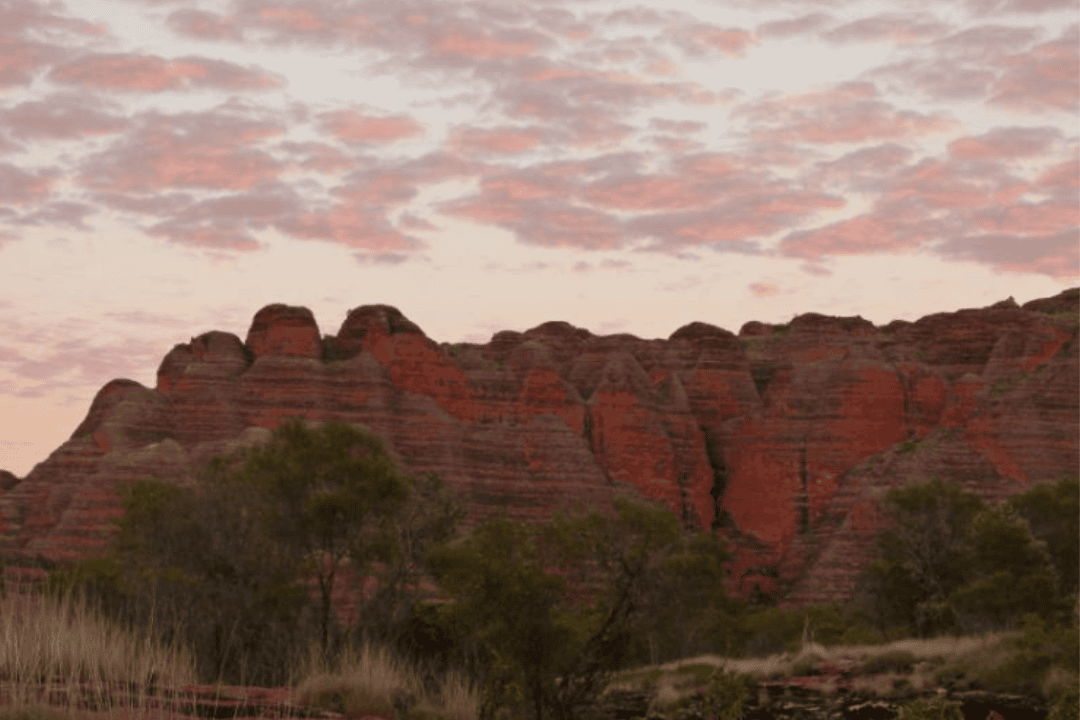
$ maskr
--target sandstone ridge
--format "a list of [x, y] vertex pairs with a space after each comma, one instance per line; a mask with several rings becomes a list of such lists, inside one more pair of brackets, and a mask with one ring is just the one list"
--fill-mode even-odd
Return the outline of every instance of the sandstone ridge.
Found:
[[[274, 304], [257, 311], [246, 338], [213, 330], [174, 347], [161, 362], [154, 389], [122, 378], [104, 385], [72, 437], [22, 479], [0, 472], [0, 552], [12, 564], [63, 563], [100, 554], [112, 529], [108, 521], [122, 512], [112, 484], [155, 476], [193, 485], [197, 465], [212, 456], [263, 441], [288, 416], [356, 423], [381, 436], [406, 473], [436, 472], [466, 500], [470, 523], [499, 508], [520, 519], [544, 519], [559, 509], [609, 505], [614, 493], [627, 492], [665, 502], [691, 526], [715, 528], [735, 554], [728, 591], [745, 597], [757, 586], [789, 605], [848, 598], [859, 567], [870, 558], [873, 533], [882, 528], [881, 495], [892, 486], [929, 477], [957, 480], [989, 501], [1002, 500], [1037, 483], [1075, 474], [1080, 460], [1080, 409], [1077, 336], [1080, 288], [1018, 306], [1013, 300], [876, 327], [864, 318], [803, 314], [782, 326], [748, 321], [737, 334], [699, 321], [680, 327], [667, 339], [645, 340], [626, 334], [599, 336], [565, 322], [548, 322], [524, 332], [500, 331], [486, 344], [438, 344], [394, 307], [371, 304], [350, 310], [336, 335], [323, 336], [309, 309]], [[335, 600], [343, 613], [348, 594]]]

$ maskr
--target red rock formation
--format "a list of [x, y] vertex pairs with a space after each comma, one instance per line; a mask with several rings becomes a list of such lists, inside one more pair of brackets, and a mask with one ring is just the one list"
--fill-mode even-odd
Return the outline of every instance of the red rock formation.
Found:
[[1078, 289], [1018, 306], [1010, 300], [988, 308], [930, 315], [913, 323], [897, 320], [879, 329], [860, 317], [797, 316], [787, 327], [748, 322], [738, 334], [697, 321], [678, 329], [666, 340], [642, 340], [630, 335], [597, 336], [563, 322], [548, 322], [525, 332], [500, 331], [486, 344], [436, 344], [392, 306], [364, 306], [350, 311], [336, 336], [322, 337], [309, 310], [273, 304], [257, 312], [245, 342], [230, 333], [210, 332], [174, 347], [161, 362], [156, 389], [117, 379], [103, 387], [71, 439], [0, 497], [0, 549], [13, 561], [67, 561], [100, 553], [121, 510], [113, 484], [155, 476], [193, 484], [197, 466], [214, 455], [262, 441], [288, 416], [358, 423], [385, 439], [392, 455], [408, 473], [437, 472], [469, 505], [469, 523], [499, 508], [520, 519], [546, 518], [556, 510], [609, 506], [614, 492], [630, 492], [667, 503], [693, 527], [715, 526], [736, 553], [728, 590], [746, 597], [756, 584], [790, 604], [846, 598], [884, 520], [879, 501], [888, 488], [913, 479], [956, 479], [988, 500], [1000, 500], [1039, 482], [1075, 473], [1078, 465]]
[[8, 471], [0, 469], [0, 490], [5, 491], [9, 490], [17, 485], [20, 481], [19, 477]]

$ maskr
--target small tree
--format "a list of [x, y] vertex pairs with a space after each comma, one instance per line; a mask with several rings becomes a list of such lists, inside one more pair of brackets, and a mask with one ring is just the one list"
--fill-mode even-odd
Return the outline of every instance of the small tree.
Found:
[[[615, 513], [562, 514], [531, 528], [497, 517], [486, 520], [468, 536], [434, 553], [430, 567], [441, 586], [453, 594], [457, 602], [430, 612], [466, 646], [471, 657], [482, 661], [486, 692], [485, 717], [492, 717], [499, 706], [527, 705], [533, 718], [576, 718], [599, 697], [612, 673], [629, 658], [632, 637], [649, 617], [662, 611], [655, 603], [670, 605], [683, 580], [705, 603], [717, 588], [693, 587], [693, 579], [712, 577], [712, 564], [723, 556], [713, 541], [685, 536], [678, 518], [662, 505], [619, 497], [614, 502]], [[577, 603], [572, 603], [567, 589], [574, 587]], [[691, 577], [677, 578], [684, 569]]]
[[567, 629], [557, 626], [554, 611], [556, 604], [565, 596], [566, 584], [564, 578], [547, 574], [528, 530], [503, 516], [493, 516], [478, 525], [469, 536], [432, 553], [428, 563], [441, 585], [458, 599], [453, 606], [441, 610], [439, 619], [469, 646], [465, 653], [471, 656], [474, 672], [483, 676], [483, 717], [492, 717], [496, 709], [505, 704], [515, 705], [530, 700], [536, 718], [544, 717], [544, 683], [549, 676], [561, 643], [567, 641]]
[[[372, 562], [391, 560], [393, 543], [386, 535], [393, 525], [392, 518], [403, 510], [410, 497], [408, 481], [397, 471], [380, 438], [341, 422], [329, 422], [316, 432], [308, 429], [300, 417], [288, 418], [265, 445], [251, 449], [233, 481], [253, 485], [273, 501], [263, 517], [275, 539], [304, 558], [304, 569], [317, 575], [321, 593], [320, 622], [323, 653], [328, 651], [332, 592], [336, 573], [346, 556], [353, 560], [358, 575], [370, 574]], [[323, 559], [329, 559], [329, 567], [325, 569]]]
[[1080, 587], [1080, 543], [1076, 542], [1080, 534], [1080, 482], [1075, 475], [1060, 478], [1056, 484], [1040, 483], [1007, 501], [1028, 524], [1033, 537], [1045, 543], [1056, 577], [1060, 594], [1067, 597], [1076, 593]]
[[951, 593], [972, 579], [971, 521], [985, 506], [978, 496], [963, 491], [958, 483], [943, 483], [936, 479], [928, 483], [908, 485], [892, 489], [885, 499], [896, 526], [879, 534], [876, 539], [877, 559], [865, 567], [857, 587], [864, 600], [874, 606], [873, 614], [882, 630], [887, 622], [900, 618], [921, 636], [945, 629], [953, 621], [945, 602]]
[[428, 554], [455, 536], [458, 525], [465, 515], [463, 506], [453, 493], [437, 475], [429, 473], [409, 481], [411, 500], [399, 514], [384, 517], [384, 548], [381, 554], [389, 559], [382, 568], [376, 570], [377, 588], [373, 597], [363, 604], [361, 616], [357, 628], [362, 635], [379, 639], [394, 645], [401, 645], [406, 628], [417, 603], [430, 595], [419, 586], [430, 577], [425, 565]]
[[[375, 561], [387, 564], [381, 598], [383, 618], [395, 618], [394, 602], [402, 598], [405, 585], [413, 578], [410, 566], [431, 544], [447, 537], [459, 517], [452, 496], [433, 475], [414, 483], [398, 474], [379, 439], [343, 423], [329, 423], [313, 431], [297, 418], [291, 418], [275, 431], [266, 445], [211, 459], [199, 472], [198, 492], [167, 482], [145, 481], [119, 488], [126, 514], [115, 522], [121, 530], [110, 542], [110, 556], [123, 570], [123, 585], [142, 599], [155, 595], [158, 616], [164, 610], [181, 615], [219, 677], [238, 678], [246, 658], [263, 658], [255, 664], [289, 666], [309, 597], [303, 581], [315, 572], [322, 596], [315, 618], [324, 655], [329, 655], [332, 592], [337, 568], [346, 555], [355, 561], [359, 576], [368, 575]], [[282, 683], [284, 678], [264, 672], [258, 682]], [[433, 501], [427, 508], [414, 506], [427, 500]], [[329, 569], [320, 561], [329, 556]]]
[[1011, 628], [1013, 621], [1032, 611], [1043, 617], [1058, 618], [1067, 616], [1072, 602], [1062, 600], [1057, 591], [1055, 576], [1044, 543], [1037, 543], [1031, 535], [1028, 525], [1008, 504], [989, 508], [974, 519], [973, 526], [974, 570], [978, 579], [952, 593], [949, 603], [971, 618], [978, 618], [995, 628]]
[[721, 565], [732, 557], [713, 532], [700, 532], [690, 537], [656, 565], [651, 581], [644, 589], [637, 638], [644, 636], [650, 640], [648, 663], [654, 664], [711, 650], [717, 643], [726, 640], [716, 620], [720, 614], [734, 615], [740, 612], [744, 605], [727, 597], [723, 584], [727, 574]]

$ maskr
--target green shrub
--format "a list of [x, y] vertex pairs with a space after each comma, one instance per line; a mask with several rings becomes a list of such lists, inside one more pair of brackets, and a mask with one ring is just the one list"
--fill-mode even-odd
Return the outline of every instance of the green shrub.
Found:
[[893, 651], [878, 656], [868, 660], [862, 664], [861, 669], [862, 674], [874, 674], [890, 672], [901, 673], [911, 673], [917, 658], [912, 653], [905, 651]]
[[1051, 705], [1047, 720], [1077, 720], [1080, 715], [1080, 682], [1074, 680], [1071, 684], [1052, 693], [1051, 698]]
[[743, 652], [752, 657], [765, 657], [787, 651], [796, 651], [800, 648], [804, 619], [803, 613], [799, 611], [788, 611], [775, 607], [766, 607], [745, 615], [742, 623], [746, 639]]
[[762, 395], [775, 373], [776, 368], [771, 365], [758, 365], [751, 368], [751, 374], [756, 388], [759, 395]]
[[744, 675], [730, 674], [721, 669], [717, 669], [712, 676], [710, 683], [705, 693], [702, 711], [702, 715], [719, 720], [735, 720], [742, 715], [743, 705], [757, 687], [757, 683], [752, 676]]
[[880, 645], [886, 642], [880, 631], [874, 629], [864, 625], [857, 625], [849, 628], [842, 634], [839, 640], [839, 645], [849, 646], [854, 645]]
[[964, 716], [960, 708], [960, 703], [939, 697], [933, 698], [920, 698], [901, 707], [898, 720], [964, 720]]
[[794, 667], [792, 671], [792, 675], [797, 676], [806, 676], [821, 675], [826, 673], [820, 667], [820, 663], [824, 659], [815, 654], [799, 661]]
[[702, 683], [708, 681], [716, 670], [716, 666], [705, 663], [696, 663], [680, 666], [676, 672], [681, 675], [688, 675], [692, 677], [694, 681]]
[[804, 614], [809, 620], [809, 627], [814, 641], [826, 647], [830, 647], [843, 644], [841, 639], [852, 626], [866, 624], [867, 619], [857, 608], [837, 602], [829, 603], [813, 604], [803, 610]]
[[1001, 692], [1026, 692], [1044, 682], [1054, 667], [1059, 668], [1072, 677], [1077, 677], [1080, 672], [1080, 639], [1075, 628], [1048, 623], [1035, 613], [1027, 613], [1022, 621], [1023, 636], [1006, 641], [1008, 645], [1018, 650], [1008, 661], [999, 666], [981, 673], [978, 679], [989, 689]]

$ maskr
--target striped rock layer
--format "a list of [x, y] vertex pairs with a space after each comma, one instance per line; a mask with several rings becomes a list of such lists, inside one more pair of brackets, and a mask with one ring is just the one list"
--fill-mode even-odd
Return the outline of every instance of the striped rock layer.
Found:
[[[613, 496], [624, 492], [666, 503], [691, 526], [718, 532], [733, 553], [727, 590], [745, 598], [756, 586], [788, 606], [849, 598], [859, 569], [871, 556], [874, 533], [887, 526], [882, 495], [896, 485], [935, 478], [958, 481], [990, 502], [1003, 500], [1038, 483], [1075, 475], [1080, 464], [1080, 382], [1077, 341], [1080, 293], [1076, 288], [1019, 306], [1013, 300], [876, 327], [864, 318], [802, 314], [783, 327], [749, 322], [737, 334], [697, 321], [663, 339], [643, 340], [628, 334], [598, 336], [564, 322], [548, 322], [524, 332], [500, 331], [485, 345], [436, 343], [392, 306], [370, 305], [351, 310], [335, 336], [323, 336], [308, 308], [270, 304], [255, 315], [246, 339], [214, 330], [175, 346], [160, 363], [155, 389], [121, 378], [103, 386], [73, 436], [21, 480], [6, 473], [0, 486], [0, 553], [11, 563], [63, 563], [101, 555], [122, 511], [115, 484], [154, 476], [194, 486], [198, 467], [210, 457], [266, 440], [287, 416], [355, 423], [380, 436], [405, 473], [435, 472], [457, 492], [468, 508], [467, 525], [500, 509], [516, 519], [539, 520], [565, 509], [610, 508]], [[348, 617], [355, 599], [347, 571], [334, 595], [339, 612]]]

